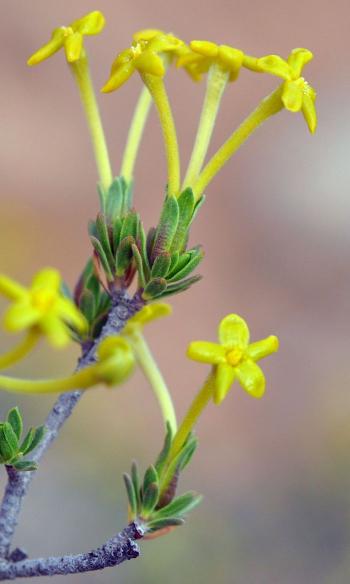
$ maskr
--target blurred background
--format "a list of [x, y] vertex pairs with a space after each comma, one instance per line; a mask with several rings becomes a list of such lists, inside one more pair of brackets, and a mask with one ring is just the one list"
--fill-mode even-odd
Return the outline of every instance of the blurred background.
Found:
[[[26, 68], [26, 58], [49, 38], [51, 30], [97, 8], [103, 11], [108, 23], [101, 37], [91, 37], [86, 43], [97, 88], [106, 80], [115, 53], [128, 46], [133, 32], [146, 26], [172, 31], [185, 40], [204, 39], [231, 44], [257, 56], [276, 52], [286, 57], [294, 47], [305, 46], [313, 50], [316, 59], [306, 67], [305, 76], [318, 92], [319, 129], [312, 138], [301, 115], [283, 111], [257, 132], [207, 190], [207, 201], [193, 226], [192, 243], [202, 243], [207, 253], [200, 270], [205, 278], [188, 292], [171, 300], [175, 315], [148, 328], [148, 339], [173, 392], [180, 417], [206, 374], [205, 366], [185, 360], [187, 342], [196, 339], [216, 339], [217, 322], [228, 312], [237, 312], [248, 320], [254, 341], [273, 333], [280, 337], [281, 352], [263, 363], [268, 382], [265, 399], [256, 402], [235, 385], [222, 407], [209, 406], [197, 429], [201, 445], [180, 486], [180, 491], [194, 488], [205, 495], [203, 503], [191, 516], [187, 524], [166, 537], [142, 544], [142, 558], [104, 572], [73, 577], [76, 583], [168, 584], [197, 582], [223, 584], [347, 584], [350, 579], [350, 483], [349, 266], [349, 88], [349, 5], [347, 0], [261, 1], [230, 0], [126, 1], [3, 1], [0, 28], [2, 90], [0, 94], [1, 158], [0, 270], [27, 284], [37, 269], [48, 264], [59, 268], [72, 286], [90, 250], [85, 224], [97, 213], [96, 171], [80, 103], [62, 53], [33, 69]], [[162, 422], [153, 395], [141, 375], [135, 374], [126, 386], [113, 391], [101, 388], [87, 393], [42, 464], [25, 503], [15, 541], [33, 556], [83, 551], [99, 545], [126, 524], [126, 498], [121, 476], [135, 457], [144, 468], [154, 459], [163, 438]], [[158, 220], [166, 174], [161, 135], [156, 116], [152, 111], [136, 172], [135, 203], [148, 228]], [[260, 99], [275, 87], [278, 79], [242, 72], [239, 82], [228, 87], [211, 149], [217, 148]], [[171, 70], [166, 79], [177, 123], [183, 164], [189, 159], [205, 84], [193, 84], [182, 71]], [[99, 99], [114, 168], [118, 172], [128, 126], [141, 84], [136, 75], [122, 90]], [[72, 370], [78, 349], [54, 353], [44, 345], [15, 371], [19, 375], [39, 378]], [[41, 424], [53, 402], [54, 397], [16, 397], [1, 393], [1, 415], [18, 402], [28, 424]], [[1, 335], [0, 350], [10, 347], [14, 339]]]

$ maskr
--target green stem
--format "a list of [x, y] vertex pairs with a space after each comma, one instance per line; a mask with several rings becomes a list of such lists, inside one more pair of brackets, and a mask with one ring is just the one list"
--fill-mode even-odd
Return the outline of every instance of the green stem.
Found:
[[281, 98], [281, 86], [278, 89], [261, 101], [259, 105], [244, 121], [238, 128], [222, 146], [210, 160], [201, 173], [194, 185], [193, 190], [198, 201], [207, 186], [221, 169], [224, 165], [256, 129], [267, 119], [278, 112], [284, 107]]
[[168, 465], [173, 460], [180, 451], [186, 441], [187, 438], [205, 408], [213, 396], [213, 391], [214, 373], [211, 372], [201, 389], [195, 397], [186, 414], [173, 440], [171, 448], [168, 457]]
[[112, 182], [113, 176], [105, 137], [97, 101], [90, 74], [88, 59], [85, 52], [81, 58], [70, 65], [79, 90], [80, 96], [85, 113], [89, 129], [101, 185], [104, 192], [107, 192]]
[[208, 73], [206, 92], [203, 104], [200, 120], [194, 145], [190, 161], [181, 191], [187, 187], [192, 185], [198, 177], [205, 159], [215, 124], [222, 97], [228, 82], [229, 72], [224, 70], [218, 65], [214, 64], [210, 69]]
[[150, 350], [144, 338], [141, 333], [134, 333], [130, 339], [138, 362], [150, 384], [158, 401], [163, 417], [165, 423], [167, 422], [171, 425], [172, 434], [174, 435], [177, 429], [177, 424], [175, 411], [171, 396], [164, 379]]
[[170, 195], [177, 195], [180, 187], [180, 163], [178, 145], [176, 130], [171, 108], [163, 80], [153, 75], [141, 74], [143, 81], [151, 94], [158, 112], [162, 130], [166, 153], [168, 172], [168, 190]]
[[39, 341], [40, 335], [37, 331], [32, 329], [28, 333], [22, 341], [16, 346], [0, 356], [0, 369], [4, 369], [16, 363], [28, 355]]
[[132, 180], [135, 164], [141, 141], [146, 123], [152, 103], [152, 97], [146, 86], [142, 90], [137, 103], [134, 114], [128, 134], [126, 146], [124, 152], [120, 173], [128, 182]]

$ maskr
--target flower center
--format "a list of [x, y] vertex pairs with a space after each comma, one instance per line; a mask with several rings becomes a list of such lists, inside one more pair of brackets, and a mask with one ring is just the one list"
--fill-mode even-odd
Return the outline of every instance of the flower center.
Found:
[[133, 58], [135, 58], [135, 59], [141, 55], [143, 51], [143, 47], [141, 43], [139, 42], [134, 45], [131, 46], [131, 50], [133, 54]]
[[32, 305], [37, 308], [42, 312], [48, 312], [53, 306], [56, 300], [56, 294], [52, 290], [44, 289], [39, 289], [39, 290], [32, 292]]
[[226, 355], [226, 359], [229, 365], [234, 366], [238, 365], [238, 364], [241, 360], [243, 356], [243, 350], [236, 348], [234, 349], [229, 351]]
[[64, 36], [67, 37], [75, 33], [74, 32], [72, 28], [72, 27], [69, 26], [69, 27], [62, 26], [61, 28], [62, 28], [64, 32]]

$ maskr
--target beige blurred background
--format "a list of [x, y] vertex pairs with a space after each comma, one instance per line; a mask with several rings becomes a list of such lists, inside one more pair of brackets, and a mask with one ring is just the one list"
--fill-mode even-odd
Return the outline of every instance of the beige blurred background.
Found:
[[[110, 1], [1, 0], [0, 164], [1, 168], [0, 270], [26, 283], [35, 271], [46, 264], [58, 267], [72, 286], [90, 249], [85, 224], [97, 213], [96, 170], [77, 94], [62, 54], [34, 69], [26, 69], [25, 60], [49, 36], [50, 30], [96, 8], [104, 12], [108, 24], [102, 36], [87, 41], [97, 88], [106, 80], [114, 54], [128, 45], [133, 31], [150, 26], [172, 31], [186, 40], [201, 38], [232, 44], [256, 56], [274, 52], [286, 56], [293, 47], [307, 46], [316, 56], [304, 73], [318, 92], [319, 129], [311, 138], [301, 116], [283, 112], [258, 131], [208, 189], [206, 203], [194, 225], [192, 243], [202, 243], [207, 253], [201, 268], [203, 282], [172, 301], [175, 315], [150, 327], [148, 337], [173, 392], [180, 415], [206, 374], [205, 367], [186, 360], [184, 353], [190, 339], [215, 339], [217, 322], [228, 312], [236, 312], [248, 319], [254, 340], [275, 332], [281, 339], [280, 353], [264, 363], [268, 381], [266, 398], [254, 402], [237, 385], [220, 408], [210, 407], [197, 428], [201, 446], [179, 489], [195, 488], [206, 496], [186, 525], [165, 538], [142, 544], [142, 558], [116, 569], [72, 578], [73, 582], [140, 584], [176, 583], [257, 584], [348, 584], [350, 577], [350, 498], [349, 251], [350, 241], [349, 88], [349, 3], [345, 0], [271, 0], [246, 2], [242, 0]], [[87, 550], [99, 545], [125, 524], [126, 504], [121, 475], [136, 457], [144, 467], [152, 461], [162, 440], [162, 425], [157, 406], [145, 380], [137, 373], [126, 386], [114, 391], [99, 389], [87, 393], [41, 467], [25, 503], [16, 541], [33, 556]], [[157, 222], [165, 179], [165, 164], [157, 118], [152, 114], [137, 167], [135, 202], [147, 227]], [[217, 146], [266, 93], [276, 86], [276, 80], [243, 72], [240, 81], [227, 90], [213, 144]], [[205, 85], [195, 85], [181, 72], [171, 71], [167, 80], [179, 133], [183, 164], [188, 160]], [[136, 76], [116, 94], [101, 97], [100, 102], [114, 169], [117, 174], [127, 130], [140, 85]], [[16, 372], [32, 377], [70, 372], [77, 354], [76, 348], [56, 355], [44, 346]], [[29, 423], [41, 424], [53, 398], [15, 397], [2, 393], [1, 412], [19, 402]], [[13, 341], [1, 337], [2, 350]]]

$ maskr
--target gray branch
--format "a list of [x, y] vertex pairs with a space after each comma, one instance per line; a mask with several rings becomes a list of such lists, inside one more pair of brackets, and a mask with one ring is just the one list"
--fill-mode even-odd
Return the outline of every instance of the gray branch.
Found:
[[110, 539], [102, 546], [87, 553], [57, 557], [53, 557], [33, 559], [28, 559], [17, 561], [0, 560], [0, 580], [13, 580], [18, 578], [75, 574], [117, 566], [125, 561], [138, 557], [140, 553], [139, 548], [135, 540], [142, 538], [144, 533], [142, 527], [135, 523], [131, 523], [122, 531]]
[[[11, 467], [7, 467], [8, 481], [0, 509], [0, 558], [9, 558], [11, 542], [16, 528], [23, 499], [36, 472], [20, 472]], [[96, 361], [96, 349], [103, 338], [120, 332], [131, 317], [144, 306], [144, 302], [137, 294], [131, 300], [126, 291], [119, 291], [115, 296], [107, 321], [101, 332], [100, 336], [94, 343], [82, 356], [78, 363], [77, 371]], [[61, 427], [69, 417], [84, 391], [75, 391], [61, 394], [55, 403], [45, 422], [46, 432], [43, 440], [31, 456], [31, 460], [38, 462], [57, 436]]]

